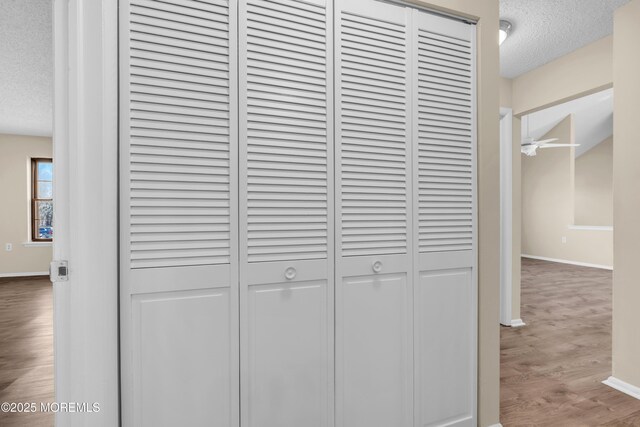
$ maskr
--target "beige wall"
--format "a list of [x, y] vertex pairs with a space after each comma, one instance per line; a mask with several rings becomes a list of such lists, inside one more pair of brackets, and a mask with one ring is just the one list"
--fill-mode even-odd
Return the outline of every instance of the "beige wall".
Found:
[[614, 21], [614, 82], [615, 86], [614, 109], [614, 131], [615, 147], [613, 156], [614, 166], [614, 200], [615, 266], [613, 286], [613, 376], [640, 388], [640, 329], [638, 325], [638, 313], [640, 313], [640, 272], [638, 268], [640, 261], [640, 170], [638, 163], [640, 156], [640, 51], [637, 44], [640, 39], [640, 0], [633, 1], [616, 11]]
[[608, 36], [551, 62], [526, 73], [513, 80], [513, 107], [515, 115], [520, 115], [546, 107], [554, 105], [611, 87], [612, 83], [612, 36]]
[[500, 77], [500, 107], [512, 108], [512, 88], [513, 82], [511, 79]]
[[[0, 198], [2, 202], [0, 212], [0, 276], [15, 273], [28, 273], [47, 272], [52, 256], [51, 247], [26, 247], [22, 245], [29, 240], [30, 190], [30, 157], [52, 157], [52, 138], [9, 135], [0, 134]], [[6, 243], [10, 243], [14, 246], [11, 252], [4, 251]]]
[[479, 227], [479, 359], [479, 394], [478, 410], [480, 427], [490, 426], [499, 422], [499, 374], [500, 370], [499, 347], [499, 268], [500, 264], [499, 237], [500, 222], [499, 187], [499, 55], [498, 37], [499, 7], [497, 0], [430, 0], [420, 2], [452, 13], [478, 19], [478, 91], [478, 179]]
[[[536, 156], [531, 157], [523, 156], [522, 161], [522, 253], [527, 255], [606, 266], [613, 266], [613, 240], [611, 231], [589, 230], [573, 230], [568, 227], [573, 224], [574, 196], [574, 152], [572, 148], [554, 148], [552, 149], [539, 149]], [[569, 115], [542, 138], [557, 138], [564, 143], [574, 143], [573, 117]], [[566, 242], [561, 241], [566, 237]]]
[[589, 150], [575, 160], [575, 198], [574, 223], [578, 225], [607, 226], [613, 225], [613, 137], [610, 137]]

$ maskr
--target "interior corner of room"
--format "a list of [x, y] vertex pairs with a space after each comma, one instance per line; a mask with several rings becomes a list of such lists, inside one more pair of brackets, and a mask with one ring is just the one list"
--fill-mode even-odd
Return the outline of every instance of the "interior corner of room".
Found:
[[[51, 242], [45, 240], [39, 241], [33, 239], [32, 230], [32, 159], [51, 159], [53, 149], [51, 136], [36, 136], [25, 134], [12, 134], [2, 133], [0, 137], [0, 196], [3, 203], [0, 222], [0, 235], [2, 239], [0, 251], [0, 277], [13, 277], [47, 275], [52, 256]], [[7, 115], [3, 120], [14, 121], [14, 117]], [[7, 127], [0, 123], [0, 129]]]
[[[49, 278], [49, 269], [53, 254], [53, 131], [52, 127], [53, 101], [52, 2], [48, 0], [36, 0], [28, 2], [0, 1], [0, 128], [0, 361], [0, 402], [4, 403], [0, 417], [0, 426], [36, 425], [53, 426], [55, 414], [41, 410], [40, 405], [54, 403], [54, 339], [53, 286]], [[27, 410], [39, 411], [25, 418], [24, 408], [4, 406], [28, 401], [34, 403]]]
[[[640, 17], [640, 1], [599, 4], [610, 19], [609, 32], [557, 57], [557, 49], [542, 54], [527, 50], [535, 45], [536, 38], [521, 39], [509, 46], [509, 38], [501, 47], [502, 76], [500, 85], [501, 125], [501, 325], [522, 328], [502, 328], [501, 366], [502, 383], [501, 421], [509, 426], [534, 418], [550, 426], [571, 419], [590, 425], [640, 422], [639, 384], [640, 373], [630, 360], [640, 357], [640, 340], [633, 325], [632, 306], [637, 312], [638, 290], [631, 284], [637, 279], [638, 229], [631, 222], [639, 198], [636, 190], [639, 175], [631, 160], [639, 151], [633, 136], [637, 129], [637, 121], [629, 112], [639, 96], [638, 72], [640, 59], [632, 41], [638, 37], [637, 21]], [[531, 6], [506, 0], [501, 2], [501, 19], [517, 22], [525, 37], [540, 29], [523, 29], [523, 12], [529, 10], [532, 25], [539, 16]], [[554, 387], [564, 389], [568, 398], [554, 400], [560, 407], [546, 411], [521, 406], [535, 387], [537, 395], [551, 392]], [[600, 396], [601, 403], [589, 405], [590, 416], [569, 395], [580, 397], [588, 393]], [[590, 370], [570, 355], [573, 347], [594, 362]], [[555, 370], [554, 386], [540, 375], [547, 370]], [[609, 399], [617, 399], [619, 406], [615, 415], [607, 408]], [[564, 5], [557, 5], [558, 18], [562, 17]], [[532, 383], [520, 382], [523, 375]], [[559, 31], [573, 31], [568, 26]]]
[[[53, 155], [52, 133], [53, 97], [53, 68], [52, 35], [53, 19], [51, 1], [39, 0], [26, 3], [1, 2], [0, 7], [0, 53], [3, 59], [0, 69], [0, 173], [0, 230], [0, 277], [47, 275], [52, 255], [51, 239], [38, 240], [38, 235], [33, 233], [35, 221], [33, 207], [38, 185], [33, 180], [32, 159], [51, 159]], [[51, 181], [40, 183], [42, 197], [50, 198]]]
[[[502, 309], [501, 323], [505, 325], [527, 323], [520, 315], [520, 257], [609, 269], [613, 267], [613, 112], [612, 65], [606, 67], [601, 64], [612, 63], [612, 36], [594, 42], [564, 56], [511, 79], [502, 77], [500, 86], [501, 106], [512, 115], [501, 118], [502, 140], [501, 158], [502, 206], [501, 210], [503, 245], [502, 284], [503, 303], [508, 296], [512, 312], [510, 316]], [[521, 145], [528, 137], [537, 140], [556, 140], [551, 143], [576, 144], [580, 146], [538, 149], [534, 157], [522, 154]], [[597, 63], [598, 67], [579, 72], [582, 80], [573, 79], [570, 84], [559, 86], [557, 81], [569, 81], [568, 76], [581, 70], [585, 61]], [[507, 128], [511, 132], [508, 139], [505, 134]], [[507, 253], [511, 254], [507, 263]]]

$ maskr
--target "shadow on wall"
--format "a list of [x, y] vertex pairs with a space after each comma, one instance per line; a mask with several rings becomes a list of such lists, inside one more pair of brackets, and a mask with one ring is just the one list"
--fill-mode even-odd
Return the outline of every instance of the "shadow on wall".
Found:
[[606, 226], [611, 227], [613, 223], [613, 137], [611, 136], [575, 159], [575, 177], [574, 224], [582, 226]]

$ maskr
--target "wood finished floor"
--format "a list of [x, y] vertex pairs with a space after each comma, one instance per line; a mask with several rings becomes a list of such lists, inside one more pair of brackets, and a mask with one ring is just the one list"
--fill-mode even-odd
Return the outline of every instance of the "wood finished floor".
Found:
[[640, 426], [640, 401], [600, 383], [611, 374], [611, 303], [612, 275], [611, 271], [526, 259], [522, 259], [522, 318], [527, 325], [521, 328], [501, 327], [501, 422], [504, 427], [525, 426], [604, 426], [611, 427]]
[[[36, 402], [39, 408], [40, 402], [54, 402], [53, 363], [53, 314], [52, 285], [48, 278], [26, 278], [24, 279], [0, 279], [0, 402]], [[50, 413], [0, 413], [0, 427], [26, 426], [30, 427], [53, 426], [55, 417]]]

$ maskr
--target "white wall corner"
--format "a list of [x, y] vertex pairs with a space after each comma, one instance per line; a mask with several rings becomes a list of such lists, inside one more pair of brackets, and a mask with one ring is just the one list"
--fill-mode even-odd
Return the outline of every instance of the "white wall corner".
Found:
[[511, 322], [509, 326], [514, 327], [519, 327], [526, 326], [522, 319], [512, 319]]
[[[54, 215], [56, 219], [56, 236], [53, 246], [53, 259], [67, 260], [71, 266], [68, 281], [54, 283], [54, 360], [55, 402], [100, 402], [100, 412], [55, 412], [55, 426], [78, 426], [109, 427], [119, 425], [118, 306], [118, 248], [117, 207], [118, 83], [118, 2], [111, 0], [53, 0], [54, 76], [54, 156], [56, 168]], [[101, 224], [97, 230], [93, 223]]]
[[612, 376], [602, 382], [604, 384], [630, 396], [640, 400], [640, 388], [625, 382]]
[[500, 124], [500, 239], [500, 323], [509, 327], [512, 316], [512, 277], [513, 267], [512, 263], [513, 239], [513, 232], [512, 169], [513, 158], [512, 153], [512, 110], [508, 108], [500, 108], [501, 117]]

